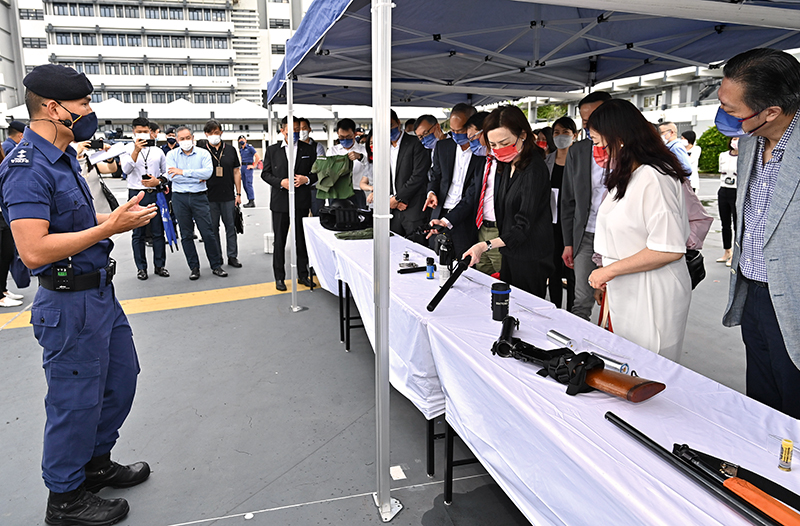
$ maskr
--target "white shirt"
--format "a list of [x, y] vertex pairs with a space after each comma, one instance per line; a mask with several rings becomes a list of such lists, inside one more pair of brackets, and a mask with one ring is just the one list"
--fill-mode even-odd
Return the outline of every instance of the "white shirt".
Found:
[[[497, 165], [497, 161], [493, 161], [490, 170], [486, 183], [486, 187], [484, 196], [483, 215], [484, 220], [495, 222], [496, 218], [494, 204], [494, 182]], [[485, 173], [485, 166], [484, 168], [484, 175]]]
[[391, 167], [392, 183], [391, 187], [394, 188], [394, 183], [396, 172], [397, 161], [400, 147], [403, 137], [406, 133], [401, 133], [399, 138], [396, 144], [391, 146], [390, 154], [391, 158]]
[[470, 161], [472, 156], [472, 152], [470, 148], [463, 150], [460, 146], [456, 145], [456, 150], [455, 163], [453, 171], [452, 178], [447, 195], [444, 201], [443, 208], [449, 210], [454, 208], [461, 201], [465, 181]]
[[737, 170], [738, 156], [732, 156], [728, 150], [720, 154], [719, 159], [720, 182], [720, 186], [724, 188], [737, 188]]
[[597, 164], [592, 155], [591, 164], [591, 170], [592, 192], [590, 212], [585, 231], [593, 233], [596, 229], [597, 214], [603, 199], [606, 189], [604, 183], [605, 169]]
[[133, 162], [132, 155], [134, 148], [134, 143], [130, 143], [127, 147], [125, 151], [120, 157], [121, 167], [123, 172], [127, 178], [127, 185], [129, 189], [142, 190], [149, 188], [142, 184], [142, 175], [147, 174], [154, 178], [158, 178], [166, 173], [166, 157], [162, 149], [156, 146], [143, 148], [138, 154], [136, 162]]
[[[285, 139], [282, 142], [282, 146], [285, 150], [287, 159], [288, 162], [289, 158], [289, 155], [288, 144]], [[298, 150], [297, 143], [294, 144], [295, 165], [296, 167], [296, 161], [298, 153]], [[306, 183], [303, 184], [307, 185], [310, 183], [310, 179], [307, 179]], [[286, 178], [289, 178], [291, 184], [291, 176], [290, 178], [288, 174]]]
[[353, 146], [349, 149], [344, 148], [341, 144], [336, 144], [327, 150], [327, 156], [342, 155], [347, 155], [351, 152], [362, 154], [362, 158], [353, 162], [352, 183], [353, 183], [353, 189], [360, 190], [360, 181], [364, 175], [365, 177], [369, 162], [368, 161], [366, 147], [362, 144], [354, 142]]

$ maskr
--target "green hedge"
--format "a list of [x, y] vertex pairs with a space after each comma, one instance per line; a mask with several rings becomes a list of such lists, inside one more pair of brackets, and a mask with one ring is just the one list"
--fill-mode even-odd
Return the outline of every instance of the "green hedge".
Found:
[[728, 150], [728, 146], [729, 138], [720, 133], [714, 125], [705, 131], [699, 139], [695, 143], [703, 149], [699, 160], [698, 171], [708, 173], [719, 173], [719, 154]]

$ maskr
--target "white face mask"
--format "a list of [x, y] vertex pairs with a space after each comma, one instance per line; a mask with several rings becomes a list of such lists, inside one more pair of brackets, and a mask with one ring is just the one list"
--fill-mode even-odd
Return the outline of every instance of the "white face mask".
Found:
[[207, 136], [207, 139], [210, 144], [215, 146], [219, 144], [221, 141], [221, 136], [219, 135], [213, 134], [215, 135], [211, 135]]
[[311, 133], [307, 130], [302, 130], [298, 133], [300, 133], [299, 137], [301, 141], [307, 141], [309, 138], [309, 134]]
[[661, 135], [661, 138], [663, 142], [665, 145], [669, 143], [670, 142], [665, 135]]
[[185, 151], [190, 151], [193, 147], [193, 140], [189, 139], [190, 140], [183, 140], [178, 142], [181, 149]]
[[150, 138], [150, 134], [148, 133], [138, 133], [134, 134], [134, 139], [137, 140], [149, 140]]
[[566, 134], [562, 134], [553, 136], [553, 140], [557, 149], [564, 149], [570, 147], [573, 141], [573, 136]]

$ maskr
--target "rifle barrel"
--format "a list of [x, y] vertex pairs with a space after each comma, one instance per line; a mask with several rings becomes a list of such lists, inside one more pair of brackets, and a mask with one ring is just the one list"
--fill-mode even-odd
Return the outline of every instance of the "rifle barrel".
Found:
[[780, 526], [780, 523], [774, 520], [763, 512], [742, 498], [720, 485], [717, 481], [713, 481], [709, 476], [697, 471], [666, 449], [610, 411], [605, 413], [605, 418], [639, 442], [661, 458], [705, 488], [748, 519], [754, 524], [762, 526]]
[[433, 312], [461, 274], [468, 268], [471, 261], [471, 256], [467, 256], [459, 262], [450, 277], [440, 289], [428, 305], [426, 309], [430, 312]]

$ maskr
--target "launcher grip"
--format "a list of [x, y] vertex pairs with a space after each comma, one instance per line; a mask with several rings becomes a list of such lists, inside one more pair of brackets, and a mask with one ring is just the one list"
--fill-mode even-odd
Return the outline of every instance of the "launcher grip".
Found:
[[606, 369], [595, 369], [586, 373], [586, 384], [593, 388], [606, 393], [623, 398], [634, 403], [639, 403], [652, 397], [665, 389], [665, 384], [642, 378], [629, 375]]

